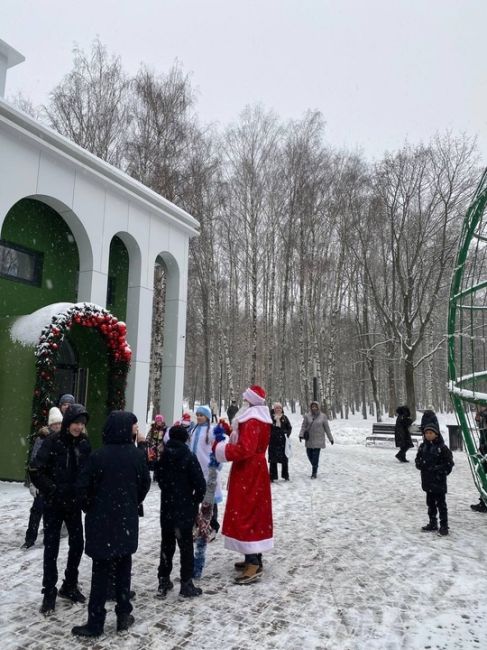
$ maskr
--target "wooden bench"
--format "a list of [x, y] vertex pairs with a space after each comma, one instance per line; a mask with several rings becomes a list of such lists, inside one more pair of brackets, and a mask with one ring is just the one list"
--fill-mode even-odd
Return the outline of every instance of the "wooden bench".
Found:
[[[365, 442], [366, 446], [376, 446], [386, 442], [386, 447], [395, 446], [395, 423], [379, 423], [374, 423], [372, 429], [372, 434], [366, 437], [366, 441]], [[414, 424], [410, 427], [412, 428], [411, 436], [413, 444], [417, 447], [422, 440], [422, 435], [418, 426]]]

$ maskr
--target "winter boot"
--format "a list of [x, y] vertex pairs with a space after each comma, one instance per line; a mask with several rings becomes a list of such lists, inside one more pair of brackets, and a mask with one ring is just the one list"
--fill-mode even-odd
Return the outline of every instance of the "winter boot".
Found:
[[311, 476], [312, 479], [316, 479], [317, 477], [317, 470], [313, 470]]
[[193, 583], [191, 579], [186, 582], [182, 582], [180, 590], [179, 595], [186, 598], [190, 598], [199, 596], [203, 593], [201, 588], [196, 587]]
[[242, 574], [235, 579], [236, 584], [249, 584], [259, 579], [262, 575], [262, 566], [257, 565], [253, 564], [247, 564]]
[[29, 549], [34, 546], [35, 542], [30, 540], [28, 542], [27, 540], [22, 544], [21, 549], [25, 550]]
[[245, 561], [241, 561], [239, 562], [235, 562], [234, 567], [237, 570], [244, 570], [246, 566], [246, 562]]
[[404, 463], [409, 462], [406, 457], [405, 452], [402, 450], [400, 450], [395, 456], [396, 459], [400, 462]]
[[449, 534], [449, 530], [447, 526], [440, 526], [438, 533], [439, 536], [446, 536]]
[[487, 512], [487, 507], [484, 502], [480, 499], [478, 503], [476, 504], [471, 504], [470, 507], [473, 511], [478, 512]]
[[103, 634], [103, 626], [101, 627], [94, 625], [89, 621], [83, 625], [79, 626], [74, 626], [70, 632], [75, 636], [90, 638], [98, 637]]
[[438, 529], [438, 525], [436, 521], [434, 520], [429, 520], [431, 521], [420, 529], [424, 532], [437, 531]]
[[134, 624], [135, 620], [133, 615], [129, 614], [122, 614], [117, 617], [117, 632], [122, 632], [127, 630]]
[[50, 615], [54, 612], [57, 594], [57, 589], [55, 588], [51, 590], [42, 589], [42, 593], [44, 593], [43, 601], [39, 611], [46, 616]]
[[156, 597], [161, 598], [165, 598], [168, 592], [168, 591], [172, 590], [174, 586], [170, 579], [162, 577], [163, 578], [159, 578], [159, 585]]
[[64, 581], [59, 591], [59, 596], [63, 598], [67, 599], [74, 603], [86, 603], [86, 597], [82, 594], [77, 585], [72, 586], [68, 584]]

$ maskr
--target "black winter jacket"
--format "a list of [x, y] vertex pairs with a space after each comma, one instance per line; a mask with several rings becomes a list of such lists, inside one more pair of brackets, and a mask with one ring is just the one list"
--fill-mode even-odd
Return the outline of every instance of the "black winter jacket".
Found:
[[86, 514], [85, 522], [86, 554], [95, 559], [107, 559], [121, 557], [135, 553], [138, 546], [139, 518], [138, 509], [150, 489], [150, 475], [145, 457], [132, 441], [132, 426], [137, 420], [132, 413], [124, 411], [113, 411], [108, 417], [103, 430], [103, 447], [95, 451], [88, 460], [77, 482], [77, 493], [82, 507]]
[[290, 436], [292, 429], [290, 422], [286, 415], [283, 414], [281, 418], [281, 425], [280, 427], [276, 425], [276, 421], [274, 413], [272, 411], [272, 424], [268, 452], [268, 460], [272, 463], [282, 463], [286, 461], [287, 457], [285, 453], [286, 439]]
[[396, 409], [397, 417], [395, 425], [395, 446], [406, 450], [414, 446], [412, 440], [409, 428], [413, 421], [410, 416], [410, 409], [406, 406], [401, 406]]
[[447, 493], [447, 476], [451, 473], [454, 463], [452, 453], [445, 443], [440, 433], [434, 442], [424, 441], [419, 447], [415, 461], [416, 466], [421, 472], [421, 484], [424, 491], [438, 494]]
[[75, 484], [81, 470], [91, 452], [91, 446], [87, 437], [83, 434], [76, 438], [71, 435], [68, 430], [70, 424], [82, 415], [88, 417], [85, 407], [78, 404], [73, 404], [64, 415], [61, 431], [57, 433], [53, 433], [46, 437], [29, 467], [29, 474], [32, 482], [44, 498], [47, 506], [61, 510], [71, 510], [79, 507], [76, 498]]
[[155, 476], [161, 490], [161, 507], [160, 514], [162, 527], [176, 527], [185, 528], [192, 527], [198, 511], [198, 504], [202, 502], [206, 491], [206, 482], [198, 460], [185, 443], [171, 438], [165, 446], [164, 451], [156, 465]]

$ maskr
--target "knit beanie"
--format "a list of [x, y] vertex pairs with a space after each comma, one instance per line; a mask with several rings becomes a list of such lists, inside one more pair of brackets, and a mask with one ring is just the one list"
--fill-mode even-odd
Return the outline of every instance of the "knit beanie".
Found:
[[212, 413], [210, 408], [206, 405], [202, 405], [197, 407], [196, 411], [196, 415], [204, 415], [211, 422], [212, 417]]
[[71, 405], [75, 403], [75, 399], [73, 395], [69, 394], [65, 394], [60, 397], [59, 402], [59, 407], [66, 403]]
[[439, 428], [437, 424], [433, 422], [430, 422], [425, 425], [423, 430], [425, 434], [429, 429], [429, 431], [433, 431], [437, 436], [438, 434], [439, 436], [440, 432]]
[[175, 440], [179, 441], [183, 443], [187, 442], [189, 436], [187, 428], [177, 424], [172, 426], [169, 432], [169, 437], [171, 440]]
[[48, 420], [48, 426], [51, 426], [53, 424], [62, 423], [63, 419], [63, 416], [60, 410], [56, 407], [52, 407], [49, 411]]

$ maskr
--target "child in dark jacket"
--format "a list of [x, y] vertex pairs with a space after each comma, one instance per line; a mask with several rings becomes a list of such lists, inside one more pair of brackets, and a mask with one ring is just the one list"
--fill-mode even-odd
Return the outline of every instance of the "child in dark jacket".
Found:
[[[454, 465], [452, 453], [445, 443], [437, 425], [433, 423], [427, 423], [424, 429], [424, 441], [419, 447], [415, 462], [417, 467], [421, 472], [421, 480], [422, 488], [426, 493], [426, 501], [428, 508], [429, 523], [422, 527], [422, 531], [437, 531], [440, 536], [448, 535], [448, 514], [446, 501], [447, 485], [447, 477], [450, 473]], [[437, 514], [439, 511], [440, 527], [438, 532]]]
[[170, 579], [176, 542], [180, 550], [180, 572], [181, 580], [180, 595], [184, 597], [193, 597], [201, 595], [202, 590], [194, 585], [192, 581], [194, 560], [193, 537], [193, 528], [200, 504], [203, 500], [206, 490], [206, 482], [199, 461], [186, 444], [188, 440], [188, 429], [179, 425], [173, 425], [169, 432], [169, 439], [155, 467], [155, 477], [161, 490], [160, 522], [161, 526], [161, 550], [158, 574], [159, 586], [157, 596], [163, 599], [174, 586]]

